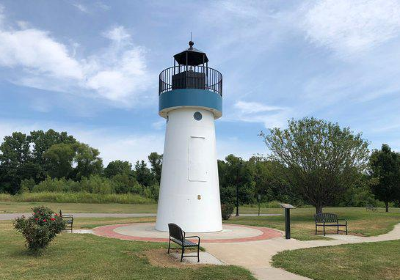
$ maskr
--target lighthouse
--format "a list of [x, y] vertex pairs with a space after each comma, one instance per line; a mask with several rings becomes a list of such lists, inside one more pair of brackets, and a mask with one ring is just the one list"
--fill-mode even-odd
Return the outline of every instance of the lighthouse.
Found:
[[222, 230], [222, 224], [216, 147], [215, 126], [214, 121], [222, 116], [222, 73], [208, 66], [209, 59], [205, 53], [193, 47], [194, 43], [190, 40], [188, 49], [174, 55], [174, 66], [163, 70], [159, 76], [159, 115], [166, 119], [166, 130], [156, 227], [160, 231], [168, 231], [168, 223], [175, 223], [188, 232], [214, 232]]

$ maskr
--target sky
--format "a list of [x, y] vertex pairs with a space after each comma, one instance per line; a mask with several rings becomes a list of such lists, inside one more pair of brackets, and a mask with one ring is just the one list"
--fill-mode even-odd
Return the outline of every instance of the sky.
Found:
[[216, 123], [218, 159], [232, 153], [246, 159], [255, 154], [268, 154], [267, 148], [258, 134], [273, 127], [285, 128], [288, 120], [312, 116], [334, 122], [357, 133], [362, 132], [372, 148], [378, 148], [384, 143], [400, 151], [400, 0], [238, 1], [134, 1], [130, 0], [98, 1], [46, 1], [0, 0], [0, 139], [16, 131], [46, 130], [50, 128], [72, 134], [80, 141], [99, 149], [105, 163], [118, 159], [133, 162], [146, 158], [150, 152], [163, 153], [165, 120], [158, 115], [158, 73], [173, 65], [173, 55], [187, 48], [191, 31], [195, 47], [207, 53], [210, 66], [220, 71], [224, 76], [223, 115]]

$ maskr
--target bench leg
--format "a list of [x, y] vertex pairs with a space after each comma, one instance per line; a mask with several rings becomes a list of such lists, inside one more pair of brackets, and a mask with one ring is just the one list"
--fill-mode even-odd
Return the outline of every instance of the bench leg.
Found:
[[323, 235], [325, 236], [326, 235], [325, 226], [324, 224], [323, 229]]
[[169, 241], [168, 252], [167, 252], [169, 255], [170, 251], [170, 238]]
[[319, 234], [318, 233], [317, 228], [317, 223], [315, 226], [315, 235]]
[[348, 231], [347, 224], [346, 225], [346, 235], [348, 235]]
[[337, 227], [337, 234], [339, 234], [339, 224]]
[[198, 263], [200, 261], [199, 256], [199, 246], [200, 248], [199, 244], [198, 247], [197, 251]]
[[181, 259], [181, 263], [183, 261], [184, 247], [182, 247]]

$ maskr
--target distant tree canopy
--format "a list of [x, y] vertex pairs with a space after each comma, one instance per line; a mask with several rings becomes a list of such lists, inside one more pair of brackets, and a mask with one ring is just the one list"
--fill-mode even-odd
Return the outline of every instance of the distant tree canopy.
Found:
[[400, 157], [399, 153], [393, 152], [387, 144], [383, 144], [381, 150], [373, 150], [372, 154], [370, 158], [370, 175], [374, 180], [372, 186], [372, 191], [377, 198], [385, 203], [387, 213], [389, 210], [389, 202], [396, 202], [400, 201]]
[[128, 175], [131, 174], [132, 170], [132, 164], [127, 161], [115, 160], [116, 161], [111, 161], [104, 170], [104, 173], [106, 177], [111, 178], [119, 174], [124, 174]]
[[1, 170], [0, 177], [1, 182], [0, 191], [14, 193], [18, 192], [21, 180], [33, 178], [37, 182], [45, 179], [48, 174], [49, 160], [44, 155], [49, 148], [54, 145], [63, 143], [67, 144], [76, 143], [76, 140], [65, 132], [59, 133], [51, 129], [46, 132], [40, 131], [33, 131], [28, 135], [19, 132], [15, 132], [10, 136], [6, 136], [0, 147], [1, 154], [0, 155]]
[[236, 200], [236, 186], [238, 186], [238, 196], [240, 204], [247, 204], [254, 203], [255, 199], [255, 185], [252, 179], [252, 174], [250, 173], [249, 166], [242, 159], [231, 154], [226, 157], [224, 161], [218, 161], [219, 174], [221, 193], [221, 201], [224, 203], [234, 204]]
[[158, 183], [159, 184], [161, 180], [161, 176], [162, 166], [163, 155], [159, 155], [158, 153], [154, 152], [152, 152], [148, 157], [151, 167], [151, 170], [154, 175], [155, 179]]
[[306, 118], [299, 120], [289, 120], [287, 129], [271, 128], [268, 134], [261, 133], [267, 146], [272, 152], [271, 159], [279, 163], [282, 174], [304, 200], [316, 207], [316, 212], [321, 213], [324, 206], [333, 205], [343, 198], [348, 188], [359, 180], [359, 176], [366, 170], [369, 155], [368, 142], [361, 138], [361, 134], [355, 134], [348, 128], [341, 128], [336, 124], [313, 118]]
[[[38, 189], [46, 190], [49, 185], [49, 190], [61, 188], [53, 186], [57, 183], [50, 183], [49, 179], [59, 179], [57, 184], [76, 181], [81, 182], [79, 186], [85, 187], [89, 182], [96, 182], [103, 185], [102, 176], [112, 179], [112, 189], [118, 193], [132, 192], [137, 193], [147, 191], [147, 196], [157, 197], [156, 190], [161, 176], [162, 156], [156, 153], [151, 153], [149, 159], [151, 170], [144, 161], [137, 162], [133, 171], [132, 164], [126, 161], [115, 160], [109, 163], [105, 169], [98, 150], [78, 141], [66, 132], [57, 132], [51, 129], [46, 132], [42, 131], [32, 131], [29, 135], [15, 131], [11, 136], [6, 136], [0, 146], [0, 192], [15, 194], [22, 190], [29, 191], [42, 182], [48, 182]], [[68, 183], [75, 192], [78, 185], [72, 183]], [[138, 185], [148, 188], [139, 191]], [[93, 177], [92, 181], [88, 179]]]

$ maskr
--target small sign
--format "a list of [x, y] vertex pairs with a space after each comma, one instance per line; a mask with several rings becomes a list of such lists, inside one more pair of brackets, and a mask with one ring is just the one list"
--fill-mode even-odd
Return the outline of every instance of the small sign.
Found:
[[296, 207], [292, 205], [288, 204], [285, 204], [283, 203], [279, 205], [282, 206], [280, 207], [287, 209], [295, 209]]

